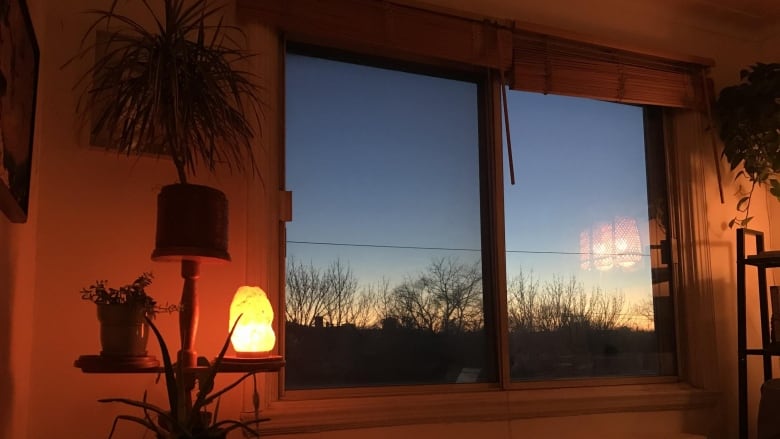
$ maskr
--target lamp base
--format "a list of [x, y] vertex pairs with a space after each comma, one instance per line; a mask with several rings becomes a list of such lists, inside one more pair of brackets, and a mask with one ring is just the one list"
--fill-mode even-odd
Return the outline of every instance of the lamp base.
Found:
[[270, 352], [236, 352], [236, 358], [248, 359], [267, 358], [271, 356]]
[[279, 370], [285, 363], [283, 356], [266, 354], [264, 358], [252, 358], [233, 356], [227, 356], [223, 357], [220, 367], [220, 371], [227, 372], [274, 372]]

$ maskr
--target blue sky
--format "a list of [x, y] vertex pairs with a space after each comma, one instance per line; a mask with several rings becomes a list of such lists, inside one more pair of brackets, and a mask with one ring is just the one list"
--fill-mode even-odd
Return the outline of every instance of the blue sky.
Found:
[[[286, 156], [288, 189], [293, 191], [293, 221], [287, 225], [288, 240], [362, 244], [480, 249], [480, 223], [477, 115], [477, 84], [290, 55], [287, 61], [287, 107]], [[456, 254], [463, 262], [479, 259], [479, 252], [449, 252], [403, 249], [314, 246], [289, 244], [287, 254], [308, 263], [323, 264], [338, 258], [348, 261], [359, 277], [376, 280], [382, 276], [397, 280], [421, 270], [435, 257]]]
[[[293, 191], [293, 220], [287, 227], [288, 240], [357, 244], [479, 249], [481, 239], [479, 202], [477, 84], [287, 54], [286, 165], [288, 191]], [[647, 219], [642, 110], [638, 107], [589, 100], [510, 91], [508, 98], [517, 183], [510, 187], [505, 169], [506, 249], [524, 251], [579, 252], [579, 233], [599, 221], [610, 221], [616, 216], [636, 217], [643, 232], [643, 253], [647, 253]], [[421, 272], [432, 258], [452, 255], [464, 262], [479, 260], [479, 252], [288, 244], [288, 255], [304, 262], [322, 266], [338, 258], [349, 264], [362, 283], [374, 282], [383, 276], [397, 282], [406, 274]], [[609, 291], [621, 289], [633, 300], [641, 295], [650, 298], [650, 263], [641, 263], [631, 271], [587, 272], [580, 269], [578, 255], [549, 255], [511, 253], [506, 257], [510, 279], [520, 266], [543, 279], [552, 275], [575, 275], [589, 285], [597, 284]]]
[[[506, 246], [508, 250], [579, 252], [579, 233], [600, 222], [612, 222], [616, 216], [632, 217], [638, 221], [644, 254], [648, 254], [646, 173], [644, 163], [644, 141], [643, 112], [640, 107], [576, 98], [512, 91], [507, 98], [517, 181], [515, 187], [509, 184], [508, 163], [505, 167], [505, 214]], [[650, 298], [650, 269], [648, 257], [630, 271], [615, 269], [606, 272], [580, 270], [580, 256], [525, 254], [509, 253], [507, 257], [507, 271], [510, 278], [522, 265], [524, 272], [532, 268], [538, 277], [544, 279], [554, 274], [575, 275], [588, 285], [598, 285], [610, 292], [619, 289], [636, 300], [640, 294]]]

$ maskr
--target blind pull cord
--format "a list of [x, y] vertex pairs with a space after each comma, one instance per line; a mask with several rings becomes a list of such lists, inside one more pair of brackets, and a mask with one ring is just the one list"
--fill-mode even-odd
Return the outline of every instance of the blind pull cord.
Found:
[[499, 61], [499, 74], [501, 93], [501, 97], [503, 112], [503, 122], [505, 131], [510, 179], [511, 185], [515, 185], [515, 177], [512, 146], [511, 141], [508, 112], [507, 94], [506, 89], [507, 85], [505, 79], [504, 70], [501, 66], [501, 60], [503, 59], [501, 51], [501, 43], [499, 40], [497, 46]]

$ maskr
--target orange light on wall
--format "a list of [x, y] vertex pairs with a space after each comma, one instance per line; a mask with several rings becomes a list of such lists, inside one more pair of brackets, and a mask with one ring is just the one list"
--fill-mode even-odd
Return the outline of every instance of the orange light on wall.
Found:
[[231, 303], [229, 328], [232, 328], [239, 316], [241, 317], [231, 338], [231, 343], [238, 357], [263, 357], [268, 355], [275, 345], [276, 337], [272, 327], [273, 317], [273, 310], [266, 294], [260, 287], [241, 286], [236, 292]]
[[580, 233], [580, 264], [582, 269], [587, 270], [594, 268], [600, 271], [607, 271], [616, 266], [623, 268], [630, 268], [639, 262], [642, 256], [639, 230], [635, 219], [628, 217], [616, 217], [612, 223], [604, 222], [600, 223]]

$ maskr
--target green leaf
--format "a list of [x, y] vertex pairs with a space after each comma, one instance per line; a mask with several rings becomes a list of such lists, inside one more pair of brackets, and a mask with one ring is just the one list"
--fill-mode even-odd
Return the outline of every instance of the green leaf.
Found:
[[737, 220], [735, 219], [737, 218], [733, 218], [733, 219], [729, 221], [728, 226], [730, 229], [733, 228]]
[[178, 411], [179, 402], [177, 398], [178, 392], [177, 380], [174, 371], [173, 366], [167, 346], [162, 335], [158, 329], [148, 317], [146, 319], [157, 339], [161, 349], [161, 354], [163, 358], [164, 368], [164, 372], [166, 380], [166, 384], [171, 414], [175, 416]]
[[[154, 412], [166, 421], [174, 425], [175, 423], [167, 411], [156, 405], [147, 402], [134, 400], [125, 398], [104, 398], [98, 400], [98, 402], [105, 403], [117, 402], [136, 407], [143, 408], [145, 412], [146, 410]], [[147, 421], [145, 424], [150, 423], [154, 425], [153, 423]], [[147, 419], [139, 418], [145, 421]], [[155, 430], [153, 427], [149, 429]]]
[[[199, 408], [205, 407], [216, 399], [223, 395], [225, 393], [231, 390], [250, 376], [256, 372], [247, 372], [239, 378], [229, 385], [214, 393], [209, 396], [204, 396], [202, 400], [198, 404]], [[199, 397], [200, 399], [200, 392]]]
[[120, 420], [125, 420], [139, 424], [154, 432], [155, 434], [162, 435], [164, 434], [155, 424], [144, 419], [136, 416], [126, 415], [119, 415], [115, 417], [109, 436], [109, 439], [113, 437], [117, 425]]
[[780, 182], [776, 179], [771, 179], [770, 182], [771, 187], [770, 189], [770, 193], [774, 196], [779, 200], [780, 200]]
[[215, 398], [244, 380], [250, 373], [241, 378], [234, 384], [210, 397], [208, 397], [209, 393], [213, 390], [215, 378], [225, 354], [229, 346], [231, 338], [243, 314], [240, 314], [236, 319], [219, 353], [211, 367], [209, 368], [203, 381], [199, 381], [199, 389], [196, 400], [193, 405], [193, 411], [196, 412], [210, 403]]
[[747, 207], [748, 205], [749, 207], [750, 198], [752, 197], [748, 196], [744, 196], [738, 201], [736, 209], [741, 212], [744, 212]]
[[[269, 418], [262, 418], [249, 421], [243, 422], [232, 420], [223, 420], [213, 426], [218, 430], [224, 430], [225, 432], [229, 432], [235, 429], [239, 428], [255, 437], [260, 437], [259, 432], [254, 428], [249, 426], [253, 424], [258, 424], [269, 420]], [[229, 426], [226, 429], [225, 426]]]

